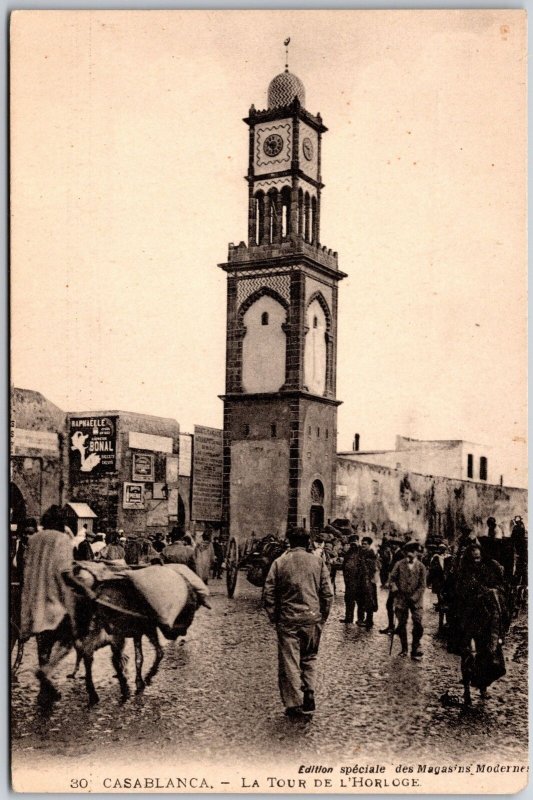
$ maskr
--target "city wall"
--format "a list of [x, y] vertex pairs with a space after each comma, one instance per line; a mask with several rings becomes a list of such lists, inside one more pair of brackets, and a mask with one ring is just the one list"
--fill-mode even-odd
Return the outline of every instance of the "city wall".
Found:
[[61, 505], [66, 499], [62, 465], [65, 429], [65, 413], [38, 392], [13, 388], [11, 392], [10, 468], [10, 504], [12, 515], [11, 521], [16, 524], [28, 517], [39, 519], [50, 505], [55, 504]]
[[425, 475], [352, 461], [339, 457], [337, 461], [337, 494], [336, 517], [348, 519], [377, 533], [394, 530], [398, 532], [412, 531], [414, 537], [423, 542], [428, 537], [441, 537], [451, 542], [457, 538], [463, 525], [467, 524], [479, 533], [484, 533], [487, 517], [494, 516], [507, 536], [510, 531], [510, 522], [516, 514], [522, 516], [527, 525], [527, 490]]

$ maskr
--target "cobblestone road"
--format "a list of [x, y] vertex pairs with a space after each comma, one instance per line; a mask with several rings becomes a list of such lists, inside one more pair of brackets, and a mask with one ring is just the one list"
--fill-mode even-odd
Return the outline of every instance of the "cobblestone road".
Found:
[[[128, 750], [161, 760], [167, 753], [201, 761], [255, 758], [275, 759], [293, 751], [310, 762], [336, 758], [340, 752], [355, 758], [403, 759], [478, 760], [497, 752], [500, 760], [525, 759], [527, 730], [527, 668], [525, 647], [526, 619], [514, 623], [506, 647], [508, 674], [490, 688], [490, 699], [482, 704], [475, 690], [474, 709], [465, 713], [460, 707], [442, 708], [438, 698], [447, 689], [460, 694], [459, 659], [447, 653], [435, 634], [437, 619], [432, 609], [433, 596], [426, 592], [426, 634], [423, 641], [424, 660], [420, 663], [398, 657], [399, 642], [389, 657], [389, 639], [378, 632], [385, 622], [385, 592], [380, 590], [380, 608], [373, 631], [339, 624], [344, 611], [342, 590], [337, 596], [321, 642], [317, 713], [309, 725], [285, 719], [278, 695], [275, 634], [260, 607], [260, 591], [250, 585], [242, 572], [236, 597], [230, 601], [220, 580], [211, 585], [213, 610], [200, 609], [185, 641], [168, 644], [158, 677], [144, 693], [121, 706], [108, 648], [97, 653], [93, 675], [102, 701], [96, 708], [87, 709], [83, 678], [67, 679], [75, 655], [67, 657], [56, 681], [64, 695], [49, 718], [41, 717], [36, 706], [37, 685], [33, 676], [36, 662], [35, 647], [28, 644], [12, 695], [13, 761], [20, 765], [51, 756], [78, 760], [123, 757]], [[133, 653], [128, 644], [130, 682], [133, 688]], [[145, 644], [147, 660], [152, 659], [151, 647]]]

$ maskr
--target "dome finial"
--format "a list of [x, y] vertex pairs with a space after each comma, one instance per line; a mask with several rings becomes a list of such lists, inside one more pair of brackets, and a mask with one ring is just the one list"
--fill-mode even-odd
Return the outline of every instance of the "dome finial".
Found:
[[301, 106], [305, 108], [305, 90], [302, 81], [296, 76], [289, 71], [289, 45], [292, 38], [288, 37], [284, 40], [285, 52], [285, 70], [273, 78], [268, 87], [268, 109], [278, 108], [290, 105], [297, 97]]
[[290, 37], [289, 37], [284, 40], [285, 51], [286, 55], [285, 72], [288, 72], [288, 58], [289, 52], [288, 48], [290, 43]]

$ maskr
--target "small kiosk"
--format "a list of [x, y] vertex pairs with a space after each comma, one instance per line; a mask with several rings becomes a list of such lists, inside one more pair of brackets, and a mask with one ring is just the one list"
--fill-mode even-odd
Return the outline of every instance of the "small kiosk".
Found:
[[88, 504], [83, 502], [70, 502], [66, 504], [65, 515], [65, 522], [75, 535], [79, 533], [84, 525], [87, 525], [87, 533], [92, 533], [93, 529], [94, 521], [97, 517]]

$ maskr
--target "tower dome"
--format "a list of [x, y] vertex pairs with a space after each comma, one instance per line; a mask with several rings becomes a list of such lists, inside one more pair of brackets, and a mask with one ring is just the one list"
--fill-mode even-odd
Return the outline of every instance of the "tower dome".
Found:
[[305, 106], [305, 89], [303, 83], [298, 77], [287, 70], [279, 74], [270, 82], [268, 89], [268, 106], [270, 109], [288, 105], [297, 97], [304, 108]]

